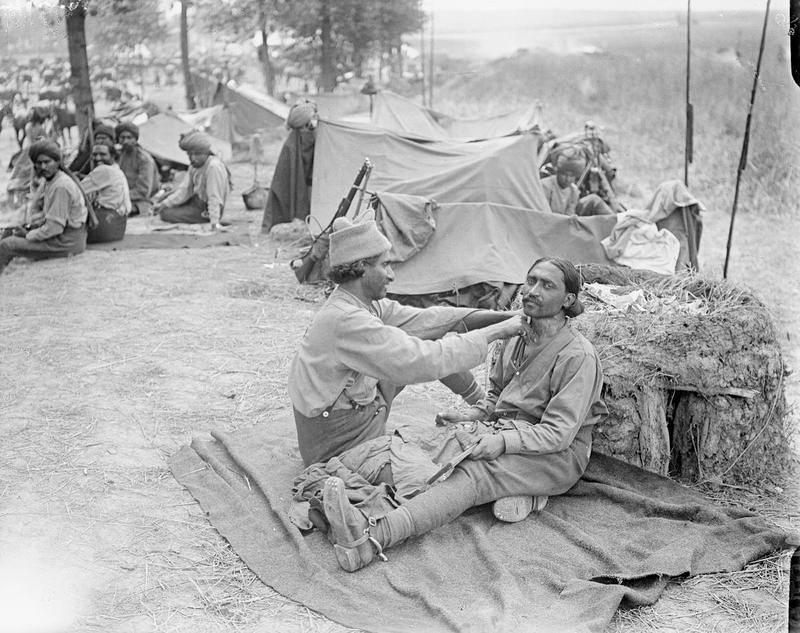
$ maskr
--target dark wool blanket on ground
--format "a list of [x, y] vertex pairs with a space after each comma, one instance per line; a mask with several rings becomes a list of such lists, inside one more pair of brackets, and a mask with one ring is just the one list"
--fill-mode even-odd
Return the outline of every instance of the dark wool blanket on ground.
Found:
[[655, 603], [670, 578], [739, 570], [749, 562], [784, 547], [785, 534], [751, 513], [715, 506], [695, 492], [668, 479], [595, 453], [583, 478], [565, 495], [551, 498], [544, 511], [514, 525], [495, 520], [489, 506], [475, 508], [448, 525], [387, 550], [389, 563], [378, 561], [353, 574], [340, 570], [327, 537], [317, 531], [304, 535], [288, 518], [292, 480], [302, 469], [293, 434], [283, 422], [192, 441], [172, 457], [170, 465], [174, 475], [200, 503], [214, 526], [263, 582], [288, 597], [346, 626], [379, 632], [410, 631], [553, 631], [588, 632], [603, 631], [618, 608]]

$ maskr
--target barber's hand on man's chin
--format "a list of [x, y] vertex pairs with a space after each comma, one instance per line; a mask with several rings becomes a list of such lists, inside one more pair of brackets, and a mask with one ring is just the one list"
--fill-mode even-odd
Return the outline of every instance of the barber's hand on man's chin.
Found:
[[438, 413], [435, 419], [436, 426], [444, 426], [461, 422], [468, 422], [480, 420], [485, 417], [485, 412], [481, 409], [476, 407], [472, 407], [465, 411], [463, 410], [453, 409]]
[[524, 316], [517, 314], [517, 315], [486, 328], [487, 337], [490, 342], [494, 340], [504, 339], [520, 335], [527, 331], [528, 325], [527, 320]]
[[503, 436], [499, 434], [493, 434], [489, 435], [482, 435], [477, 445], [473, 450], [470, 456], [471, 459], [475, 459], [492, 460], [497, 458], [504, 453], [506, 448]]

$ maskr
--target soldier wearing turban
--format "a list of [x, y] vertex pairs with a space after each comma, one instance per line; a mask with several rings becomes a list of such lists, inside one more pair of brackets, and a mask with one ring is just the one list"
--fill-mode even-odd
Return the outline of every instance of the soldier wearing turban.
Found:
[[28, 226], [15, 229], [14, 234], [0, 239], [0, 273], [12, 259], [19, 256], [37, 259], [64, 257], [83, 252], [86, 244], [86, 226], [88, 211], [84, 195], [75, 178], [62, 166], [62, 154], [58, 145], [52, 140], [41, 140], [31, 144], [28, 153], [38, 176], [43, 180], [34, 195], [33, 206], [42, 208], [35, 222]]
[[190, 165], [187, 175], [170, 195], [154, 207], [154, 211], [161, 214], [162, 221], [177, 223], [210, 223], [212, 230], [220, 229], [222, 225], [222, 217], [227, 196], [231, 188], [230, 173], [227, 167], [219, 157], [212, 152], [210, 136], [200, 131], [194, 130], [181, 136], [178, 146], [188, 154]]
[[138, 144], [139, 134], [139, 127], [130, 122], [122, 122], [115, 127], [116, 135], [121, 147], [118, 163], [127, 180], [130, 193], [132, 209], [130, 215], [150, 215], [152, 208], [151, 197], [159, 190], [160, 181], [158, 168], [152, 156]]
[[294, 104], [290, 110], [287, 119], [286, 124], [289, 129], [313, 129], [316, 125], [318, 113], [316, 103], [307, 99], [303, 99]]

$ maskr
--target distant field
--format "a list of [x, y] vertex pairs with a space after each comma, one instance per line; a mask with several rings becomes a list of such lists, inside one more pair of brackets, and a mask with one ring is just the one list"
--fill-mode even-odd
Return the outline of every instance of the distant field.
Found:
[[[683, 177], [685, 113], [686, 28], [673, 19], [673, 24], [635, 28], [629, 26], [547, 30], [549, 41], [543, 49], [532, 47], [489, 63], [454, 61], [441, 57], [434, 107], [445, 112], [467, 116], [481, 116], [499, 113], [538, 101], [542, 103], [544, 121], [557, 135], [581, 129], [586, 120], [592, 119], [602, 127], [619, 169], [620, 185], [634, 197], [648, 193], [663, 180]], [[690, 169], [690, 187], [711, 209], [730, 210], [757, 54], [763, 15], [742, 13], [733, 18], [702, 16], [693, 21], [692, 37], [691, 96], [695, 112], [694, 161]], [[773, 215], [797, 212], [800, 156], [800, 90], [791, 81], [785, 26], [777, 15], [770, 18], [758, 93], [753, 114], [749, 162], [740, 197], [740, 211]], [[597, 54], [582, 54], [575, 51], [584, 46], [597, 47]]]

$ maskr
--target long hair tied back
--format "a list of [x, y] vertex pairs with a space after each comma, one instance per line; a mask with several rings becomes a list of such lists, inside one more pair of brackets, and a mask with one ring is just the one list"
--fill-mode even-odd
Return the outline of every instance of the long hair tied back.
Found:
[[570, 261], [564, 259], [552, 257], [541, 257], [534, 262], [531, 267], [532, 268], [541, 263], [550, 263], [559, 269], [562, 273], [566, 291], [573, 294], [575, 298], [573, 302], [570, 306], [564, 308], [565, 315], [571, 319], [581, 314], [584, 310], [583, 305], [579, 298], [579, 294], [582, 287], [582, 280], [580, 272], [577, 269]]

